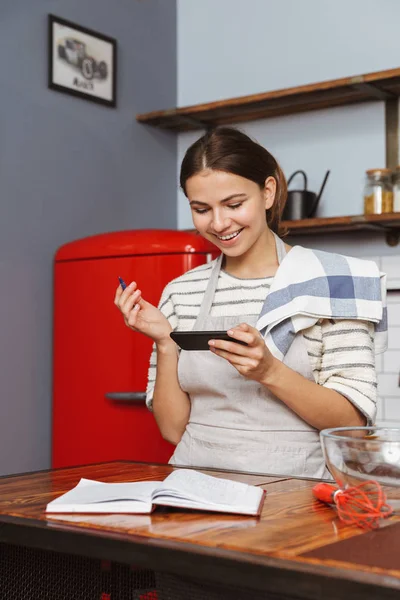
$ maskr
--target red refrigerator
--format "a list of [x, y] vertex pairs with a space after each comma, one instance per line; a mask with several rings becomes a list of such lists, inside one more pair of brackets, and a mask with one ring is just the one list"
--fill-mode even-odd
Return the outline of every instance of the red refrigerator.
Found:
[[54, 270], [54, 339], [52, 441], [52, 468], [114, 460], [133, 460], [166, 463], [173, 452], [173, 446], [162, 439], [153, 416], [145, 406], [145, 393], [152, 342], [146, 337], [127, 328], [120, 313], [113, 302], [119, 275], [127, 282], [137, 281], [144, 298], [153, 304], [157, 304], [164, 286], [172, 279], [214, 257], [217, 249], [195, 233], [163, 230], [138, 230], [100, 234], [66, 244], [56, 252]]

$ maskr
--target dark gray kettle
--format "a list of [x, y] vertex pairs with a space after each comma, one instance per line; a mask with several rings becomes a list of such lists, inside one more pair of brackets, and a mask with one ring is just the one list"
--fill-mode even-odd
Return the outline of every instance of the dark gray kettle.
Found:
[[306, 173], [302, 170], [297, 170], [289, 178], [287, 183], [288, 187], [294, 177], [298, 174], [302, 174], [304, 181], [304, 188], [301, 190], [297, 189], [288, 191], [287, 201], [282, 216], [283, 220], [294, 220], [312, 218], [315, 213], [330, 172], [329, 170], [327, 171], [320, 190], [318, 194], [307, 189], [307, 178]]

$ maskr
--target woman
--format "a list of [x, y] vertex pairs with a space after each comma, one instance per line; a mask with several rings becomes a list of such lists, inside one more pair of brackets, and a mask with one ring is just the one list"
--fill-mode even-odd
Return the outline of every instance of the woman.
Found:
[[[188, 465], [315, 477], [328, 476], [319, 441], [319, 429], [341, 426], [362, 426], [375, 420], [376, 380], [374, 357], [374, 325], [377, 321], [376, 313], [355, 320], [344, 317], [349, 314], [347, 301], [335, 313], [304, 308], [302, 326], [293, 307], [300, 301], [315, 303], [316, 294], [294, 296], [268, 309], [268, 303], [293, 292], [294, 284], [280, 285], [291, 272], [294, 278], [308, 264], [339, 256], [326, 253], [307, 255], [313, 251], [286, 245], [277, 235], [287, 193], [285, 178], [274, 157], [264, 148], [236, 129], [218, 128], [203, 136], [189, 148], [182, 162], [180, 180], [181, 186], [190, 203], [194, 226], [200, 234], [221, 250], [221, 256], [212, 262], [189, 271], [166, 286], [157, 309], [142, 298], [135, 281], [124, 291], [117, 289], [115, 299], [128, 327], [151, 337], [155, 343], [150, 367], [147, 400], [163, 437], [177, 446], [170, 464]], [[232, 338], [246, 342], [247, 346], [224, 340], [210, 340], [210, 352], [179, 351], [169, 334], [174, 330], [226, 330]], [[282, 316], [268, 326], [265, 338], [255, 325], [280, 311]], [[375, 264], [358, 260], [370, 270]], [[340, 315], [336, 320], [323, 317], [330, 314]], [[294, 325], [292, 332], [286, 328], [289, 322]], [[314, 283], [324, 279], [311, 277]]]

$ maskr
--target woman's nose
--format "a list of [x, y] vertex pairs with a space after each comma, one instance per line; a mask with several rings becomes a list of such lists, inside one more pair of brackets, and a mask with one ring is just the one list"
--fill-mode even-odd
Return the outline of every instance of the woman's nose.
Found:
[[219, 212], [217, 212], [213, 214], [212, 222], [211, 224], [212, 228], [215, 232], [219, 232], [223, 231], [229, 227], [229, 218], [228, 218]]

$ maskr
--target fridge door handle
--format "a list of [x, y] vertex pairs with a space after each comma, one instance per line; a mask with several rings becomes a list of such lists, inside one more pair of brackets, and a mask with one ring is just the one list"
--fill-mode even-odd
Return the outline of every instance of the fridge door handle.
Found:
[[146, 392], [110, 392], [105, 394], [106, 398], [114, 402], [118, 402], [144, 404], [146, 399]]

